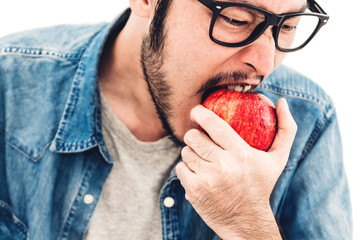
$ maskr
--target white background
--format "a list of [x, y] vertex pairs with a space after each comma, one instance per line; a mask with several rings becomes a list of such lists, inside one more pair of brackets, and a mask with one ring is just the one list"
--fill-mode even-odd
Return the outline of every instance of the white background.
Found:
[[[360, 1], [338, 0], [317, 0], [320, 4], [331, 17], [329, 23], [323, 28], [310, 45], [300, 52], [289, 54], [285, 63], [310, 77], [323, 87], [331, 97], [337, 109], [343, 141], [345, 164], [349, 180], [353, 205], [354, 225], [354, 239], [360, 239], [360, 172], [359, 165], [360, 159], [358, 151], [360, 140], [360, 104], [359, 95], [360, 79], [359, 75], [360, 63], [359, 59], [360, 49], [359, 17], [357, 17], [360, 6]], [[22, 0], [5, 0], [1, 3], [0, 26], [0, 37], [10, 33], [28, 29], [67, 23], [77, 24], [82, 23], [96, 23], [102, 21], [111, 21], [128, 6], [128, 0], [104, 0], [100, 1], [90, 0], [65, 0], [59, 1], [37, 0], [28, 1]]]

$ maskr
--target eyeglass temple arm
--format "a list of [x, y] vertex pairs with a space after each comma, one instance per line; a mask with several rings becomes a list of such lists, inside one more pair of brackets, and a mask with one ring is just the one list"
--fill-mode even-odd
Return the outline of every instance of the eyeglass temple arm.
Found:
[[324, 14], [328, 15], [327, 14], [315, 0], [308, 0], [309, 9], [312, 11], [313, 11]]

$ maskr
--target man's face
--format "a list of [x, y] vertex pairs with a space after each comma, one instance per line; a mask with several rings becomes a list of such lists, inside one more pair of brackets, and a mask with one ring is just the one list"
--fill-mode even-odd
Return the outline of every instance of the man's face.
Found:
[[[152, 96], [165, 129], [179, 141], [181, 142], [186, 131], [197, 126], [190, 119], [190, 110], [197, 105], [202, 103], [204, 96], [214, 87], [244, 84], [256, 86], [275, 69], [284, 60], [285, 54], [276, 49], [270, 28], [254, 42], [246, 46], [235, 48], [224, 47], [213, 42], [209, 37], [209, 28], [212, 12], [196, 0], [182, 0], [180, 1], [171, 1], [171, 5], [164, 24], [164, 39], [159, 50], [152, 51], [149, 46], [151, 35], [147, 35], [143, 41], [142, 56], [142, 63]], [[298, 11], [304, 4], [306, 0], [247, 0], [247, 4], [254, 5], [278, 14]]]

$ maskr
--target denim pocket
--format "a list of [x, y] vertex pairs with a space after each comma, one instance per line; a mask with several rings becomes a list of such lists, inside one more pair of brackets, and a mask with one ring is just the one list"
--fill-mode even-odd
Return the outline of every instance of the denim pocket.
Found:
[[10, 239], [19, 240], [27, 240], [28, 238], [28, 231], [26, 226], [20, 219], [15, 216], [13, 212], [11, 207], [6, 203], [0, 200], [0, 240]]
[[13, 149], [20, 153], [27, 158], [33, 161], [34, 162], [38, 162], [42, 158], [45, 153], [46, 149], [50, 146], [51, 142], [45, 143], [35, 143], [30, 139], [17, 139], [16, 137], [12, 137], [10, 138], [5, 140]]

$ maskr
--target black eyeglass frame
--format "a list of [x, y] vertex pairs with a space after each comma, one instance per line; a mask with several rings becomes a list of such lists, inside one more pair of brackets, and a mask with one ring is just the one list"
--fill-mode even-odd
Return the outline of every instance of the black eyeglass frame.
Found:
[[[216, 1], [210, 0], [197, 0], [201, 3], [208, 8], [213, 12], [213, 16], [210, 24], [209, 33], [210, 39], [214, 42], [220, 45], [228, 47], [239, 47], [247, 45], [253, 42], [261, 36], [266, 30], [270, 26], [274, 26], [272, 30], [274, 41], [275, 39], [275, 45], [278, 50], [284, 52], [293, 52], [301, 49], [305, 47], [314, 37], [323, 26], [328, 22], [329, 18], [327, 14], [320, 6], [320, 5], [313, 0], [308, 0], [308, 9], [313, 13], [296, 12], [292, 13], [280, 14], [276, 14], [255, 6], [241, 3], [229, 2]], [[235, 43], [228, 43], [220, 41], [213, 37], [213, 31], [215, 23], [221, 12], [224, 9], [228, 7], [232, 7], [235, 6], [244, 7], [256, 10], [263, 13], [266, 17], [265, 21], [261, 23], [255, 28], [253, 32], [248, 38], [241, 42]], [[295, 48], [290, 49], [282, 48], [278, 45], [278, 37], [280, 32], [280, 28], [285, 21], [290, 18], [296, 16], [316, 16], [319, 20], [317, 25], [313, 32], [307, 40], [301, 45]]]

